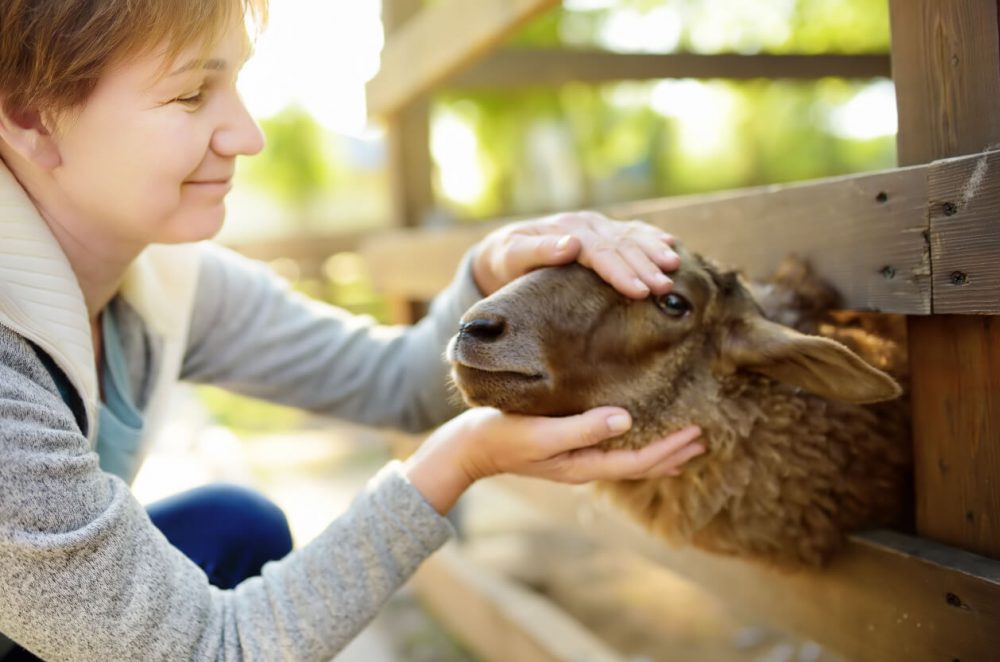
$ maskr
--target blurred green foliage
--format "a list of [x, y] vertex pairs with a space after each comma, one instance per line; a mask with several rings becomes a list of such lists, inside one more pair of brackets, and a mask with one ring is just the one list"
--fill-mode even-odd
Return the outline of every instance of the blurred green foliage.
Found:
[[[552, 47], [605, 48], [609, 45], [601, 39], [601, 32], [613, 21], [632, 14], [647, 19], [659, 12], [667, 12], [678, 20], [680, 32], [675, 48], [643, 49], [653, 52], [881, 53], [889, 52], [889, 3], [881, 0], [614, 0], [606, 2], [584, 3], [598, 7], [594, 9], [573, 9], [574, 2], [547, 12], [507, 41], [506, 45], [516, 47]], [[706, 50], [705, 41], [716, 43], [718, 47]], [[709, 33], [714, 36], [707, 39], [701, 36]]]
[[309, 113], [297, 106], [291, 106], [278, 114], [261, 121], [261, 127], [267, 139], [266, 149], [255, 158], [246, 160], [245, 170], [248, 177], [256, 184], [266, 189], [291, 208], [293, 215], [309, 205], [320, 192], [333, 185], [333, 164], [322, 148], [325, 142], [322, 128]]
[[298, 409], [275, 404], [239, 395], [217, 387], [200, 385], [195, 388], [200, 401], [212, 415], [216, 423], [226, 427], [239, 436], [245, 438], [287, 430], [301, 428], [308, 419], [308, 414]]
[[[694, 86], [665, 85], [658, 81], [626, 82], [603, 85], [567, 84], [559, 88], [447, 92], [436, 96], [435, 118], [462, 122], [475, 133], [483, 185], [474, 199], [454, 199], [444, 181], [450, 164], [439, 158], [437, 191], [458, 218], [485, 218], [507, 213], [534, 213], [561, 206], [586, 207], [629, 200], [784, 182], [892, 167], [895, 163], [895, 136], [853, 137], [833, 129], [831, 117], [871, 86], [871, 80], [761, 81], [702, 81]], [[888, 3], [869, 0], [621, 0], [587, 12], [562, 8], [544, 14], [508, 42], [512, 47], [594, 48], [654, 52], [887, 53], [889, 46]], [[707, 112], [700, 124], [716, 121], [715, 127], [692, 133], [692, 110], [684, 110], [685, 97], [695, 91]], [[553, 188], [553, 170], [558, 170], [568, 194], [558, 198], [541, 189]], [[545, 136], [566, 154], [553, 157], [556, 147], [538, 148]], [[674, 108], [666, 113], [656, 108], [655, 98]]]

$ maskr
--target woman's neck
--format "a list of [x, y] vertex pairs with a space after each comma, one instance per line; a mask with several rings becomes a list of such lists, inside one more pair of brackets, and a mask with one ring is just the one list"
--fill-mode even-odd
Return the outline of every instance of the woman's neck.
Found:
[[42, 215], [65, 254], [75, 274], [83, 295], [89, 318], [92, 322], [96, 321], [102, 311], [120, 289], [125, 273], [132, 262], [138, 255], [141, 249], [130, 251], [111, 250], [114, 242], [105, 243], [98, 238], [86, 237], [54, 219], [49, 217], [45, 210], [40, 209]]
[[24, 189], [59, 244], [75, 274], [82, 292], [90, 321], [94, 324], [102, 311], [118, 291], [128, 267], [145, 247], [102, 233], [98, 227], [69, 205], [50, 172], [39, 169], [21, 160], [8, 150], [0, 150], [3, 161]]

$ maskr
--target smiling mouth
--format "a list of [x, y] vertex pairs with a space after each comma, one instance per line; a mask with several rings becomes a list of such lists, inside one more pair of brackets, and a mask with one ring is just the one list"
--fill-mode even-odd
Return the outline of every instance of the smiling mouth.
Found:
[[228, 180], [218, 180], [216, 181], [193, 181], [185, 182], [185, 186], [189, 191], [211, 196], [223, 196], [229, 193], [232, 188], [232, 183]]

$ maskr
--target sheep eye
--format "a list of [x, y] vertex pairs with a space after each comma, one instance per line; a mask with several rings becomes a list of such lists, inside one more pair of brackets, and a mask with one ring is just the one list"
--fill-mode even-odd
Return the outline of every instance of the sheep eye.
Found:
[[672, 317], [682, 317], [692, 310], [690, 303], [683, 297], [674, 293], [669, 293], [657, 299], [657, 304], [660, 309], [668, 315]]

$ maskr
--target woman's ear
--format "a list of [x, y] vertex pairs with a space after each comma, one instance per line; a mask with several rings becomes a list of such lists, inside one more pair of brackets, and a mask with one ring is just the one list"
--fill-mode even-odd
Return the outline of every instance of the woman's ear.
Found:
[[53, 134], [41, 112], [33, 109], [8, 108], [0, 97], [0, 140], [7, 144], [23, 159], [45, 170], [51, 170], [61, 165], [61, 156]]

